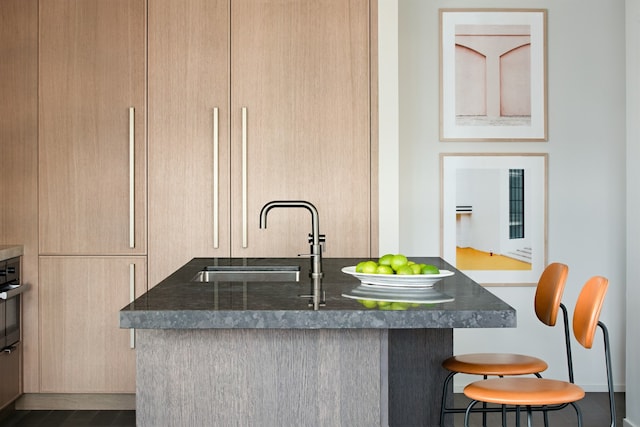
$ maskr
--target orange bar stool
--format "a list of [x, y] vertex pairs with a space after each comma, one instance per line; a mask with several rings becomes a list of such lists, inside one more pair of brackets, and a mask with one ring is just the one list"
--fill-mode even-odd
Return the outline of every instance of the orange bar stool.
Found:
[[[465, 386], [464, 393], [471, 401], [465, 413], [464, 425], [468, 427], [469, 417], [472, 408], [479, 402], [484, 402], [502, 405], [513, 405], [516, 410], [516, 426], [520, 424], [520, 408], [525, 407], [527, 411], [527, 418], [528, 426], [532, 425], [532, 408], [548, 405], [571, 404], [575, 409], [578, 420], [578, 427], [582, 426], [582, 414], [576, 402], [582, 399], [585, 394], [582, 388], [570, 382], [558, 380], [529, 377], [510, 377], [481, 380]], [[608, 332], [606, 327], [599, 319], [608, 286], [608, 279], [600, 276], [594, 276], [587, 281], [580, 292], [576, 305], [573, 318], [573, 329], [576, 340], [584, 347], [588, 349], [592, 348], [594, 338], [597, 327], [601, 328], [603, 332], [611, 419], [611, 427], [616, 425], [610, 350]], [[502, 425], [506, 426], [506, 416], [503, 410]]]
[[[548, 365], [544, 360], [529, 355], [502, 353], [475, 353], [471, 354], [455, 355], [443, 361], [442, 366], [450, 372], [444, 381], [441, 406], [440, 425], [444, 425], [445, 414], [452, 413], [464, 413], [468, 408], [446, 406], [447, 391], [455, 375], [459, 373], [479, 375], [485, 379], [489, 376], [535, 375], [540, 378], [539, 373], [547, 369]], [[568, 274], [568, 266], [561, 263], [552, 263], [547, 266], [541, 275], [537, 285], [534, 300], [534, 308], [536, 315], [541, 322], [549, 326], [555, 326], [559, 309], [563, 312], [565, 342], [570, 382], [573, 382], [573, 368], [571, 358], [569, 322], [566, 308], [561, 302]], [[505, 408], [489, 408], [484, 403], [482, 408], [474, 410], [474, 412], [483, 412], [483, 426], [486, 426], [486, 412], [500, 412]], [[545, 413], [545, 425], [547, 425], [547, 419]]]

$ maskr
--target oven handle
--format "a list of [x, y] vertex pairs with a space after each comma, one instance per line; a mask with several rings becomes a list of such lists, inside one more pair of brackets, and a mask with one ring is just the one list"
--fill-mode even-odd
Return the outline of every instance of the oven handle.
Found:
[[16, 350], [17, 346], [15, 344], [10, 346], [3, 348], [2, 351], [3, 352], [9, 354]]
[[0, 292], [0, 299], [2, 299], [6, 300], [15, 297], [15, 296], [20, 294], [27, 290], [28, 286], [28, 284], [23, 284], [21, 285], [10, 285], [9, 284], [10, 288], [2, 292]]

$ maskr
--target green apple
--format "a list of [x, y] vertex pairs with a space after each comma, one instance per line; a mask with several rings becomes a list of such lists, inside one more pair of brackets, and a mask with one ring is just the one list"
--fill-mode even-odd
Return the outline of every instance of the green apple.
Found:
[[391, 267], [397, 272], [399, 268], [407, 265], [408, 261], [407, 257], [401, 254], [395, 254], [391, 259]]
[[440, 271], [437, 266], [426, 264], [428, 265], [424, 265], [421, 270], [421, 274], [438, 274], [441, 272]]
[[412, 270], [413, 272], [413, 274], [421, 274], [421, 269], [423, 268], [419, 265], [421, 264], [415, 264], [416, 263], [408, 265]]
[[392, 268], [388, 265], [379, 265], [376, 270], [376, 274], [394, 274], [394, 272]]
[[361, 273], [362, 271], [362, 269], [365, 263], [369, 261], [361, 261], [356, 265], [355, 270], [357, 273]]
[[412, 275], [415, 273], [414, 272], [411, 266], [405, 265], [400, 267], [396, 270], [396, 274], [399, 275]]
[[376, 274], [377, 268], [378, 268], [378, 264], [374, 261], [369, 260], [371, 261], [367, 261], [362, 265], [361, 272], [365, 274]]
[[380, 265], [391, 266], [391, 261], [394, 255], [392, 254], [386, 254], [379, 258], [378, 263]]

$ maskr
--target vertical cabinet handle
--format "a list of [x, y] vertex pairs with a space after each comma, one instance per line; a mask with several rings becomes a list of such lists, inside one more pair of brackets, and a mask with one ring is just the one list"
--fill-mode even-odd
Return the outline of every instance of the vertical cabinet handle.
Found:
[[[130, 303], [135, 300], [135, 264], [131, 263], [129, 267], [129, 276], [130, 281], [129, 285], [130, 291]], [[135, 348], [135, 329], [130, 329], [130, 348], [133, 349]]]
[[218, 109], [216, 106], [213, 110], [213, 246], [215, 249], [219, 249], [219, 132]]
[[129, 110], [129, 246], [131, 249], [135, 248], [135, 111], [134, 107], [130, 107]]
[[247, 206], [247, 107], [242, 107], [242, 248], [247, 248], [248, 244], [247, 227], [248, 229]]

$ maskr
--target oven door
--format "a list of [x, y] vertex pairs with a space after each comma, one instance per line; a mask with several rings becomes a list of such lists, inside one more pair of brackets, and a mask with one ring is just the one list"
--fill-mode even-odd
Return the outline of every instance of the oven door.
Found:
[[5, 339], [6, 341], [3, 348], [10, 346], [20, 341], [20, 303], [21, 295], [17, 295], [6, 300], [5, 305], [5, 327], [6, 335]]
[[5, 348], [7, 346], [6, 333], [6, 301], [0, 299], [0, 350]]

